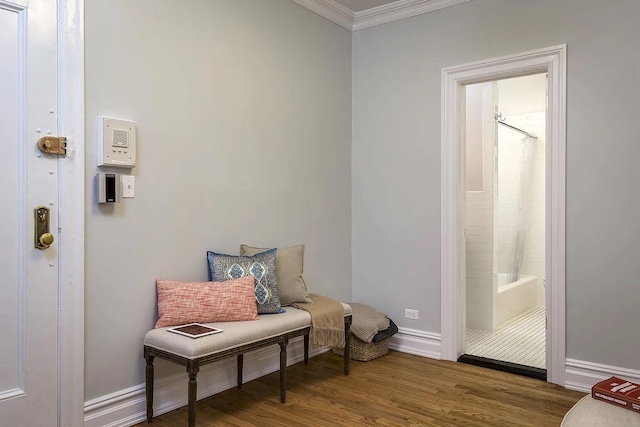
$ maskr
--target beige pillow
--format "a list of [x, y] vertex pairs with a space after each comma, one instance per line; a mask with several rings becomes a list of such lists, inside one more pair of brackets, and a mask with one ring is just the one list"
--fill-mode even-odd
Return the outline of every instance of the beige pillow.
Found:
[[[297, 302], [312, 302], [308, 295], [306, 285], [302, 276], [303, 272], [304, 249], [304, 245], [281, 248], [277, 248], [276, 259], [276, 276], [281, 306], [290, 305]], [[241, 244], [241, 256], [253, 256], [259, 253], [269, 250], [271, 248], [257, 248]]]

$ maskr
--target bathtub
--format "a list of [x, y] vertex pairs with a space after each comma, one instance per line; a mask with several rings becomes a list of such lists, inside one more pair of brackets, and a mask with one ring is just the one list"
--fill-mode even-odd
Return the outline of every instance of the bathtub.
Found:
[[500, 328], [510, 321], [531, 309], [537, 306], [537, 277], [522, 275], [517, 281], [506, 284], [506, 274], [497, 274], [497, 293], [495, 303], [494, 327]]

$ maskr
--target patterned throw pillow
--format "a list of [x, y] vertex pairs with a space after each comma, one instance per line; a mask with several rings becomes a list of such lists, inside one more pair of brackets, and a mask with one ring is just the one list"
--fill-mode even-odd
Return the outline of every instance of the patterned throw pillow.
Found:
[[254, 294], [255, 279], [251, 276], [219, 283], [213, 282], [184, 282], [164, 280], [157, 280], [158, 307], [159, 319], [156, 324], [156, 328], [180, 325], [195, 322], [204, 323], [249, 320], [258, 320]]
[[257, 309], [259, 314], [274, 313], [280, 313], [281, 307], [275, 271], [276, 248], [253, 256], [237, 256], [207, 252], [207, 256], [209, 267], [211, 280], [216, 281], [223, 281], [252, 275], [255, 279], [255, 299], [258, 305]]

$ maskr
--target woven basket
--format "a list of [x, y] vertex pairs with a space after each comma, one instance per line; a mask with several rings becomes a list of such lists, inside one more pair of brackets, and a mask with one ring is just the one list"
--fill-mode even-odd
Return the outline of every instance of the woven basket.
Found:
[[[390, 338], [385, 339], [377, 343], [371, 342], [372, 343], [367, 343], [359, 339], [352, 334], [350, 342], [350, 357], [352, 360], [363, 361], [369, 361], [385, 355], [388, 353], [388, 345]], [[332, 353], [342, 356], [344, 355], [344, 347], [332, 347]]]

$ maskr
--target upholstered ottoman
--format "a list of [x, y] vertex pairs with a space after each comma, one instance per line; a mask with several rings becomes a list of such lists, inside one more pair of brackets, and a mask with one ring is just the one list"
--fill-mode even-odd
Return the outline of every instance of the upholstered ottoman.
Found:
[[587, 395], [574, 405], [565, 416], [560, 427], [640, 427], [640, 413], [636, 413], [630, 410], [618, 407], [614, 405], [596, 400], [589, 395]]

